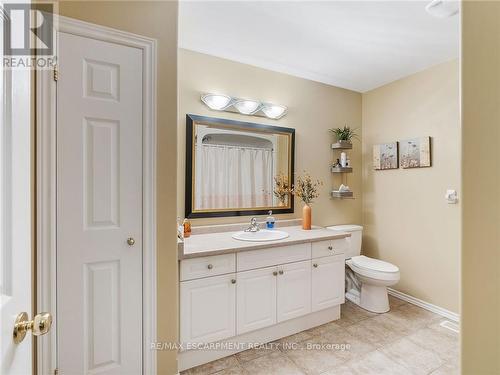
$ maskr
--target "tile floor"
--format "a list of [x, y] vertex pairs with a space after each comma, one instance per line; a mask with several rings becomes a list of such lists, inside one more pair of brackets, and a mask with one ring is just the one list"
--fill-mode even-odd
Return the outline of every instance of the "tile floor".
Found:
[[[252, 349], [182, 372], [181, 375], [331, 375], [383, 375], [398, 374], [433, 375], [458, 374], [459, 341], [458, 334], [439, 325], [444, 318], [391, 296], [391, 312], [384, 314], [376, 314], [368, 312], [349, 302], [343, 305], [341, 311], [341, 319], [276, 341], [270, 348]], [[343, 347], [332, 348], [332, 344], [344, 344]]]

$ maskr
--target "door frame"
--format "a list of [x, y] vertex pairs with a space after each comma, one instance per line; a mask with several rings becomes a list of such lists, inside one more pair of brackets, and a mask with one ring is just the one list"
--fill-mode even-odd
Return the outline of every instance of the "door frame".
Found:
[[[142, 366], [144, 375], [157, 373], [156, 351], [150, 349], [150, 344], [156, 342], [157, 332], [157, 252], [156, 233], [157, 229], [156, 208], [156, 155], [157, 143], [156, 139], [157, 115], [156, 81], [157, 77], [157, 40], [127, 32], [64, 17], [54, 15], [56, 39], [61, 32], [141, 49], [143, 54], [143, 174], [143, 225], [142, 312], [143, 316], [142, 333], [143, 337]], [[36, 242], [37, 254], [36, 275], [37, 285], [36, 290], [38, 311], [49, 311], [57, 317], [56, 305], [56, 161], [56, 84], [55, 77], [58, 70], [36, 70]], [[57, 318], [55, 318], [51, 335], [42, 336], [38, 339], [37, 352], [38, 365], [37, 374], [53, 374], [57, 366]]]

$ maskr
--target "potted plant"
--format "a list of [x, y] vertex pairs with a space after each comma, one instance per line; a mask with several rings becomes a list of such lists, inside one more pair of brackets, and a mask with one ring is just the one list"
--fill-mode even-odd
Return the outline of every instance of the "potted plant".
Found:
[[288, 176], [280, 173], [280, 174], [274, 177], [275, 186], [273, 190], [273, 195], [277, 198], [279, 202], [279, 206], [282, 207], [286, 206], [287, 199], [292, 192], [292, 187], [289, 185]]
[[305, 230], [311, 230], [311, 209], [310, 204], [313, 203], [313, 200], [319, 197], [319, 187], [323, 185], [322, 181], [318, 180], [313, 180], [309, 174], [305, 173], [304, 172], [304, 176], [298, 176], [297, 181], [293, 189], [293, 194], [300, 198], [304, 202], [303, 213], [302, 228]]
[[333, 128], [329, 130], [335, 135], [335, 136], [339, 144], [350, 145], [352, 144], [352, 139], [358, 139], [358, 136], [355, 131], [357, 129], [352, 129], [348, 126], [346, 125], [342, 128]]

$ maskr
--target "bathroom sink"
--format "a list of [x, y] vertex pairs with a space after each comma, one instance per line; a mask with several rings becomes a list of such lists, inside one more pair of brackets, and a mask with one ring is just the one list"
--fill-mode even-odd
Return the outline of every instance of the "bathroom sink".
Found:
[[232, 238], [243, 241], [248, 241], [259, 242], [279, 240], [289, 237], [289, 233], [283, 231], [277, 230], [270, 230], [262, 229], [256, 232], [247, 232], [243, 231], [237, 232], [232, 235]]

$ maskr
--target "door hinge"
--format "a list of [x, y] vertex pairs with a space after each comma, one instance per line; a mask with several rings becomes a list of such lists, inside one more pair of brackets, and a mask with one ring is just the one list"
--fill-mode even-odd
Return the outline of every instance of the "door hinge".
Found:
[[59, 77], [58, 67], [56, 64], [53, 69], [53, 80], [57, 82]]

